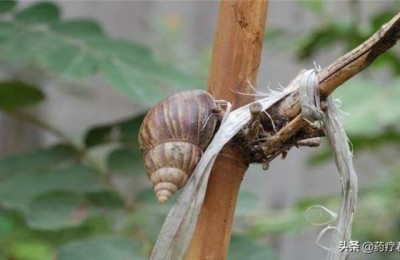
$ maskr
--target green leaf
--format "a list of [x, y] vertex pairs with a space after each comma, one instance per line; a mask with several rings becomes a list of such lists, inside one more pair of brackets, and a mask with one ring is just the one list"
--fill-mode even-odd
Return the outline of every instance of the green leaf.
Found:
[[262, 245], [258, 243], [251, 239], [244, 236], [233, 235], [230, 243], [228, 255], [228, 260], [240, 260], [244, 259], [251, 260], [264, 260], [268, 259], [269, 260], [278, 259], [277, 255], [276, 255], [271, 247], [266, 245]]
[[260, 237], [274, 233], [291, 232], [298, 231], [304, 228], [304, 226], [309, 225], [306, 221], [304, 214], [304, 210], [280, 210], [282, 211], [269, 212], [269, 214], [260, 215], [256, 221], [252, 220], [251, 225], [252, 227], [248, 229], [248, 234], [254, 237]]
[[39, 171], [28, 174], [11, 176], [0, 183], [0, 201], [5, 208], [13, 209], [17, 209], [22, 211], [26, 211], [29, 202], [35, 197], [43, 193], [54, 191], [67, 191], [79, 193], [92, 192], [102, 190], [104, 189], [100, 174], [89, 168], [74, 165], [61, 169], [57, 169], [46, 171]]
[[33, 229], [44, 230], [58, 230], [64, 228], [79, 226], [88, 216], [88, 209], [84, 205], [81, 196], [75, 193], [58, 191], [53, 192], [44, 193], [34, 198], [29, 204], [27, 208], [26, 219], [28, 226]]
[[130, 42], [125, 40], [121, 40], [111, 39], [106, 37], [102, 37], [98, 36], [100, 37], [96, 37], [88, 39], [84, 39], [86, 44], [91, 48], [95, 49], [98, 54], [99, 55], [106, 58], [108, 56], [113, 59], [120, 59], [125, 60], [129, 63], [135, 63], [143, 61], [146, 61], [145, 58], [151, 58], [151, 51], [145, 46], [138, 44], [134, 42]]
[[314, 152], [307, 160], [307, 164], [311, 166], [316, 166], [326, 162], [334, 157], [333, 156], [331, 149], [327, 148], [329, 147], [324, 147], [326, 148], [321, 152], [322, 151]]
[[32, 85], [21, 82], [13, 81], [15, 82], [0, 82], [0, 108], [6, 110], [12, 110], [17, 108], [36, 104], [43, 100], [44, 100], [44, 95], [39, 89]]
[[312, 57], [316, 55], [318, 51], [324, 50], [328, 49], [334, 45], [342, 44], [346, 49], [350, 49], [356, 46], [363, 41], [365, 37], [364, 33], [360, 30], [356, 28], [354, 24], [349, 22], [339, 20], [337, 21], [323, 24], [306, 34], [302, 38], [298, 43], [296, 52], [299, 59], [306, 59]]
[[264, 40], [270, 44], [275, 42], [279, 42], [280, 38], [281, 40], [285, 33], [285, 31], [281, 28], [271, 28], [266, 31], [264, 35]]
[[[108, 83], [115, 88], [120, 92], [125, 94], [128, 98], [139, 100], [145, 100], [148, 98], [152, 99], [148, 102], [151, 103], [157, 102], [153, 100], [155, 92], [157, 91], [157, 87], [151, 79], [146, 79], [144, 74], [140, 73], [137, 68], [128, 64], [119, 58], [114, 60], [106, 60], [100, 64], [100, 72], [105, 78]], [[147, 98], [146, 93], [149, 92], [149, 96]], [[155, 97], [157, 98], [157, 94]]]
[[[400, 143], [400, 111], [397, 109], [396, 104], [400, 98], [400, 92], [398, 79], [383, 85], [379, 82], [360, 77], [362, 78], [353, 79], [348, 82], [346, 86], [335, 91], [334, 96], [340, 98], [342, 104], [340, 108], [344, 113], [342, 120], [355, 152], [364, 149], [371, 149], [380, 145]], [[317, 165], [325, 162], [333, 156], [329, 148], [325, 145], [325, 149], [311, 156], [307, 162], [311, 165]]]
[[[133, 100], [154, 104], [159, 101], [167, 95], [174, 94], [177, 85], [182, 89], [200, 88], [202, 84], [193, 77], [166, 66], [159, 65], [149, 57], [146, 59], [138, 59], [130, 60], [131, 55], [111, 60], [106, 60], [99, 68], [100, 72], [112, 86], [129, 97]], [[160, 92], [161, 89], [166, 91]]]
[[[9, 24], [11, 23], [5, 22], [0, 20], [0, 45], [5, 43], [9, 41], [11, 36], [16, 32], [14, 31], [13, 30], [13, 26]], [[5, 55], [4, 54], [0, 54], [0, 56], [1, 58], [1, 55]]]
[[10, 215], [6, 214], [3, 213], [5, 212], [0, 211], [0, 236], [2, 236], [12, 233], [15, 226], [15, 221]]
[[382, 10], [372, 16], [371, 21], [372, 28], [372, 32], [374, 32], [380, 29], [382, 26], [383, 25], [388, 22], [397, 14], [396, 10], [384, 9], [386, 10]]
[[[135, 198], [136, 202], [141, 204], [144, 205], [150, 206], [154, 206], [156, 207], [165, 205], [166, 204], [161, 204], [161, 205], [158, 203], [154, 193], [153, 189], [149, 187], [149, 188], [144, 189], [144, 190], [137, 193]], [[166, 202], [169, 203], [169, 202], [170, 201]]]
[[103, 36], [104, 34], [103, 30], [99, 24], [96, 21], [87, 19], [70, 19], [72, 20], [68, 20], [56, 23], [51, 26], [51, 29], [56, 32], [67, 36], [76, 37], [74, 38], [92, 37]]
[[298, 58], [301, 60], [309, 58], [317, 54], [317, 52], [325, 48], [328, 48], [333, 45], [341, 41], [341, 37], [338, 28], [335, 24], [330, 24], [326, 26], [321, 26], [312, 31], [308, 34], [304, 36], [302, 40], [300, 40], [297, 46], [297, 50], [296, 50]]
[[396, 104], [400, 98], [400, 87], [398, 89], [399, 81], [395, 81], [384, 84], [370, 80], [359, 78], [347, 82], [348, 86], [338, 89], [333, 96], [341, 98], [342, 104], [341, 110], [342, 110], [349, 114], [343, 117], [344, 125], [350, 136], [377, 136], [386, 132], [391, 129], [400, 130], [400, 111], [397, 107]]
[[244, 216], [257, 213], [260, 209], [260, 202], [259, 198], [257, 194], [251, 191], [247, 190], [240, 190], [238, 198], [237, 207], [235, 211], [235, 216]]
[[301, 0], [300, 3], [303, 6], [315, 12], [313, 13], [323, 13], [324, 10], [326, 5], [325, 1], [321, 0]]
[[[75, 68], [75, 66], [80, 69], [81, 64], [77, 66], [77, 64], [81, 62], [81, 60], [85, 58], [85, 53], [81, 53], [78, 46], [69, 45], [62, 42], [55, 46], [43, 52], [37, 59], [42, 62], [49, 68], [55, 72], [64, 74], [67, 77], [74, 77], [74, 73], [82, 74]], [[86, 64], [84, 67], [84, 71], [83, 76], [91, 73], [95, 70], [94, 66], [89, 65], [88, 69]]]
[[90, 204], [96, 208], [119, 209], [123, 208], [123, 202], [122, 200], [117, 193], [107, 190], [87, 194], [86, 197]]
[[178, 196], [181, 191], [181, 189], [169, 199], [166, 203], [162, 204], [158, 202], [154, 193], [153, 189], [150, 187], [136, 193], [134, 204], [138, 209], [135, 213], [134, 217], [136, 228], [146, 231], [145, 232], [148, 236], [149, 240], [154, 243], [156, 241], [163, 223], [168, 212], [175, 203]]
[[50, 169], [54, 169], [63, 165], [68, 164], [75, 160], [76, 152], [71, 146], [58, 145], [53, 147], [49, 148], [26, 153], [0, 159], [0, 180], [4, 178], [15, 176], [20, 174], [24, 174], [31, 173], [37, 171], [46, 171]]
[[27, 64], [25, 65], [31, 64], [36, 60], [44, 53], [56, 48], [60, 45], [60, 41], [50, 35], [49, 37], [44, 37], [42, 32], [38, 30], [30, 29], [23, 30], [24, 26], [9, 22], [4, 21], [0, 21], [0, 47], [2, 51], [0, 55], [4, 62], [8, 62], [12, 65]]
[[387, 69], [385, 68], [392, 70], [393, 72], [396, 76], [400, 75], [400, 59], [395, 51], [391, 50], [388, 50], [387, 52], [382, 55], [378, 56], [376, 60], [371, 64], [372, 68], [378, 68]]
[[75, 260], [79, 259], [86, 260], [130, 260], [134, 259], [137, 260], [144, 259], [148, 258], [141, 254], [142, 249], [141, 242], [133, 239], [114, 237], [94, 237], [88, 239], [77, 241], [72, 242], [61, 247], [58, 253], [57, 258], [59, 260]]
[[[135, 197], [135, 202], [156, 212], [159, 214], [163, 214], [167, 212], [168, 212], [169, 208], [173, 206], [179, 194], [183, 190], [180, 190], [172, 196], [169, 199], [166, 203], [161, 204], [158, 202], [154, 192], [152, 188], [149, 187], [137, 193]], [[150, 183], [149, 186], [151, 185]]]
[[[364, 149], [369, 149], [371, 150], [377, 147], [388, 144], [400, 144], [400, 131], [396, 131], [393, 129], [387, 129], [381, 133], [370, 135], [360, 135], [354, 134], [349, 137], [353, 148], [355, 153]], [[307, 163], [312, 166], [320, 165], [320, 164], [324, 163], [333, 158], [332, 150], [327, 146], [323, 146], [323, 150], [313, 154], [308, 158]]]
[[[53, 249], [46, 243], [36, 240], [31, 240], [29, 241], [18, 241], [12, 244], [11, 250], [10, 254], [11, 253], [13, 259], [34, 260], [39, 260], [52, 259], [53, 251]], [[11, 258], [6, 258], [9, 259]]]
[[102, 144], [112, 142], [121, 142], [136, 146], [138, 145], [138, 136], [140, 127], [142, 122], [145, 115], [141, 114], [126, 120], [113, 123], [93, 128], [88, 131], [85, 136], [85, 144], [87, 147], [91, 147]]
[[[153, 243], [157, 240], [158, 235], [167, 214], [170, 209], [176, 201], [178, 194], [174, 194], [166, 203], [162, 204], [158, 202], [154, 193], [153, 189], [150, 187], [136, 193], [134, 204], [138, 209], [135, 213], [134, 217], [135, 223], [135, 228], [145, 231], [150, 241]], [[182, 191], [178, 191], [179, 194]]]
[[159, 235], [161, 228], [166, 217], [168, 211], [166, 211], [161, 214], [146, 207], [145, 208], [138, 210], [134, 213], [133, 218], [129, 219], [131, 225], [130, 229], [136, 230], [134, 229], [140, 230], [146, 234], [147, 241], [146, 242], [150, 244], [150, 246], [154, 245]]
[[111, 175], [111, 179], [115, 185], [114, 187], [117, 189], [119, 194], [124, 201], [129, 204], [131, 203], [137, 191], [132, 191], [132, 187], [136, 187], [137, 181], [141, 182], [146, 175], [143, 162], [141, 158], [139, 149], [138, 147], [134, 148], [124, 147], [123, 148], [119, 148], [109, 153], [105, 167]]
[[2, 0], [0, 6], [0, 14], [2, 14], [13, 10], [16, 5], [16, 1], [14, 0]]
[[72, 20], [56, 23], [52, 26], [43, 26], [39, 29], [30, 23], [20, 23], [12, 21], [0, 21], [0, 59], [14, 66], [34, 66], [69, 80], [83, 79], [94, 74], [98, 73], [114, 88], [129, 99], [147, 106], [152, 105], [166, 96], [184, 89], [200, 87], [205, 84], [194, 76], [158, 62], [154, 59], [148, 49], [141, 45], [126, 41], [110, 39], [101, 33], [100, 27], [90, 20]]
[[123, 148], [116, 150], [111, 153], [108, 158], [108, 168], [112, 173], [117, 174], [125, 175], [140, 174], [144, 174], [144, 167], [139, 148], [134, 149], [132, 148]]
[[351, 142], [356, 149], [369, 149], [385, 144], [400, 144], [400, 132], [399, 130], [395, 131], [395, 129], [388, 129], [381, 134], [370, 136], [356, 136], [358, 135], [351, 136]]
[[40, 2], [31, 5], [24, 9], [20, 11], [15, 15], [15, 19], [23, 22], [32, 24], [35, 23], [50, 23], [54, 22], [58, 20], [60, 15], [60, 11], [58, 7], [54, 4], [49, 2]]

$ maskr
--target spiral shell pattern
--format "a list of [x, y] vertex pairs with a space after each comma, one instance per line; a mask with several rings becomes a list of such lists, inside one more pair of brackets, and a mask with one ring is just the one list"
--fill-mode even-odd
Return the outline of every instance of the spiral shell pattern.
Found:
[[157, 198], [161, 203], [166, 202], [171, 195], [184, 186], [196, 166], [213, 135], [217, 122], [217, 117], [213, 115], [213, 109], [217, 107], [215, 102], [211, 95], [204, 91], [198, 90], [188, 90], [176, 94], [165, 99], [153, 107], [148, 113], [144, 119], [139, 134], [139, 140], [141, 148], [141, 153], [145, 163], [146, 173], [153, 185]]

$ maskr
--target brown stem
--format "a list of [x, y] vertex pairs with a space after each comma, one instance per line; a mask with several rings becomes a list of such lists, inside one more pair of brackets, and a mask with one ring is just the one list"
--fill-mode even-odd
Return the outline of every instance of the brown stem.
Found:
[[[390, 48], [395, 45], [400, 36], [400, 12], [393, 19], [381, 27], [381, 29], [374, 34], [362, 44], [321, 70], [318, 75], [320, 87], [320, 92], [322, 97], [326, 97], [346, 81], [370, 65], [377, 57], [385, 52]], [[271, 161], [282, 152], [283, 147], [288, 148], [284, 145], [287, 140], [293, 137], [302, 129], [308, 125], [307, 121], [303, 119], [301, 115], [299, 115], [300, 111], [299, 96], [297, 91], [278, 103], [269, 110], [269, 113], [275, 122], [280, 121], [284, 118], [290, 121], [280, 129], [277, 133], [273, 135], [266, 149], [270, 155], [266, 163]], [[299, 80], [294, 80], [292, 84], [298, 84]]]
[[[221, 2], [218, 22], [213, 51], [208, 90], [217, 99], [223, 99], [231, 102], [235, 108], [253, 101], [253, 96], [238, 95], [238, 93], [253, 93], [251, 85], [255, 86], [260, 60], [267, 11], [268, 1], [254, 0], [250, 1], [234, 0], [229, 1], [223, 0]], [[206, 195], [201, 212], [195, 234], [185, 259], [226, 259], [230, 240], [231, 228], [237, 196], [242, 178], [248, 167], [248, 162], [244, 159], [242, 148], [234, 145], [227, 145], [221, 152], [214, 165], [208, 185]]]
[[[385, 52], [395, 44], [399, 38], [400, 34], [400, 12], [396, 16], [368, 39], [357, 47], [332, 63], [328, 66], [322, 69], [319, 75], [320, 92], [323, 97], [327, 96], [346, 81], [370, 65], [377, 57]], [[275, 106], [275, 110], [281, 111], [280, 114], [286, 117], [292, 117], [300, 112], [298, 93], [294, 93], [289, 97], [279, 103]]]

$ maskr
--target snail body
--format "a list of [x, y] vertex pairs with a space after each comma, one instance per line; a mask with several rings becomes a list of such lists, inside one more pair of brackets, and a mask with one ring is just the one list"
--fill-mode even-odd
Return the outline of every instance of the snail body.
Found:
[[200, 90], [188, 90], [176, 94], [166, 98], [150, 109], [144, 119], [139, 132], [139, 140], [141, 153], [145, 163], [146, 174], [153, 184], [157, 199], [161, 202], [166, 202], [171, 195], [184, 186], [200, 159], [204, 150], [210, 142], [217, 124], [218, 119], [215, 115], [219, 112], [219, 107], [211, 95], [204, 91]]

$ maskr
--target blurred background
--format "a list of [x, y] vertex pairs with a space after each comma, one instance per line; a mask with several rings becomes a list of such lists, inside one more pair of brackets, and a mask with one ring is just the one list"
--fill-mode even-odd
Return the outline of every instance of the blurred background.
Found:
[[[167, 211], [174, 202], [159, 206], [144, 172], [138, 148], [137, 134], [144, 113], [159, 100], [182, 89], [205, 88], [206, 84], [219, 5], [216, 1], [0, 1], [0, 259], [32, 260], [57, 259], [147, 259]], [[229, 259], [324, 259], [326, 251], [315, 243], [317, 236], [332, 220], [329, 214], [318, 210], [317, 204], [336, 212], [341, 193], [338, 174], [328, 147], [324, 142], [320, 148], [293, 148], [285, 160], [276, 159], [266, 172], [257, 165], [252, 166], [244, 178], [237, 207], [229, 255]], [[377, 59], [374, 64], [335, 92], [334, 97], [342, 99], [343, 120], [354, 150], [354, 161], [360, 184], [359, 201], [354, 223], [353, 241], [400, 241], [400, 147], [400, 110], [396, 104], [400, 98], [400, 69], [399, 48], [395, 47]], [[286, 85], [302, 68], [312, 68], [314, 61], [323, 68], [365, 40], [400, 10], [399, 1], [270, 1], [269, 11], [258, 84], [259, 91]], [[398, 259], [398, 253], [351, 254], [350, 259]]]

